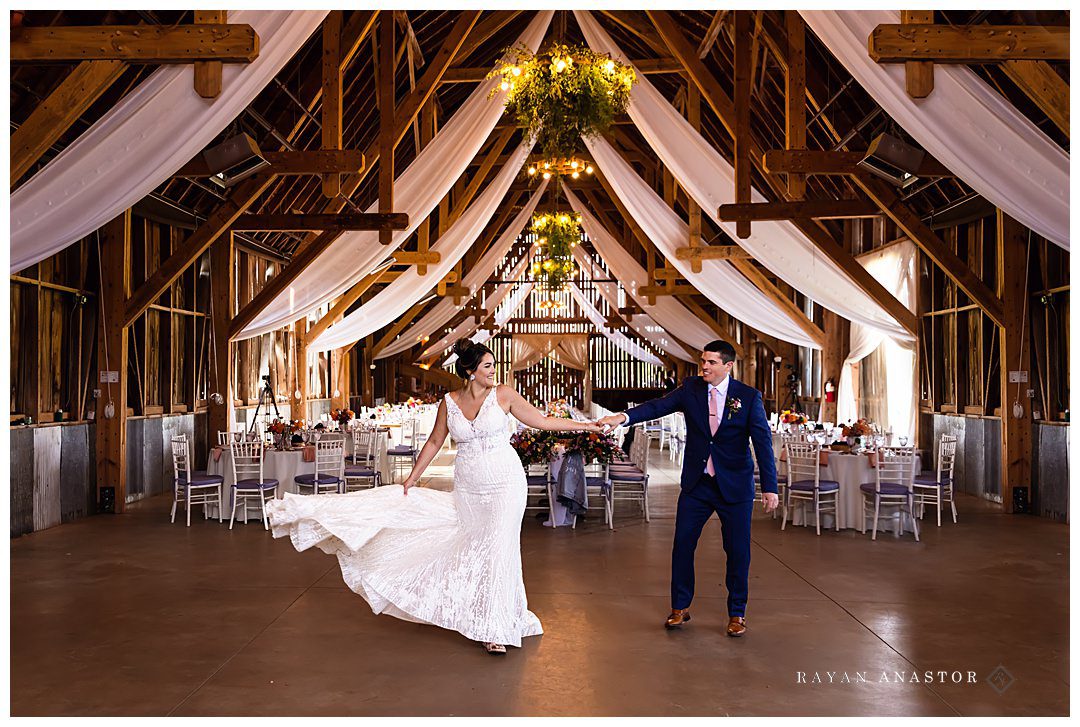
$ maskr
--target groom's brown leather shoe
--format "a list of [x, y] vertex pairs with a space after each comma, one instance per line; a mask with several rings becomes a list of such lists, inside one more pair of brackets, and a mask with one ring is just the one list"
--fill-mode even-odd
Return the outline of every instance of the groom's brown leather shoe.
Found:
[[666, 628], [673, 628], [680, 627], [685, 623], [691, 620], [689, 609], [673, 609], [672, 613], [667, 618], [665, 625]]
[[741, 637], [747, 630], [744, 617], [735, 616], [730, 617], [726, 632], [729, 637]]

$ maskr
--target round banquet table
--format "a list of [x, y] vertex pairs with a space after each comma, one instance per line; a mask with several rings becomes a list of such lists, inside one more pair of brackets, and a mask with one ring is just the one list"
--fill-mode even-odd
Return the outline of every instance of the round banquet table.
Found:
[[[837, 516], [840, 529], [849, 528], [860, 529], [860, 514], [864, 505], [860, 484], [874, 482], [876, 476], [868, 455], [829, 452], [827, 465], [821, 466], [820, 475], [821, 480], [836, 480], [840, 486], [837, 502]], [[798, 501], [789, 514], [792, 525], [814, 524], [812, 503], [805, 505]], [[878, 526], [879, 531], [889, 529], [889, 520], [898, 521], [891, 514], [896, 508], [885, 508]], [[832, 512], [823, 512], [821, 518], [822, 530], [835, 528]], [[777, 461], [778, 475], [787, 475], [786, 462]], [[872, 529], [872, 513], [866, 516], [866, 529]], [[915, 466], [917, 474], [921, 469], [921, 458], [917, 453]], [[910, 531], [910, 519], [905, 516], [903, 520], [905, 531]]]

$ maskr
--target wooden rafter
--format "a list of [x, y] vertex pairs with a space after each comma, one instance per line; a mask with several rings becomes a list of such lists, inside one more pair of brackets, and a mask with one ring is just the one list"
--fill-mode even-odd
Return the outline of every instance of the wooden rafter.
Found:
[[809, 200], [793, 202], [773, 202], [742, 204], [727, 204], [719, 206], [718, 215], [722, 221], [756, 221], [801, 219], [842, 219], [876, 217], [881, 215], [881, 211], [876, 204], [863, 200]]
[[[395, 35], [394, 10], [384, 10], [379, 13], [378, 60], [376, 72], [376, 84], [379, 107], [379, 131], [378, 135], [379, 155], [378, 202], [380, 211], [391, 211], [394, 206], [394, 149], [396, 145], [395, 132], [395, 65], [394, 61]], [[392, 232], [388, 230], [380, 231], [379, 240], [382, 245], [390, 245], [393, 241]]]
[[124, 324], [130, 326], [144, 310], [172, 285], [174, 281], [208, 249], [219, 236], [227, 231], [236, 219], [248, 209], [262, 193], [272, 185], [275, 177], [271, 175], [256, 175], [240, 183], [230, 194], [224, 203], [208, 217], [206, 221], [187, 238], [181, 246], [160, 265], [157, 271], [132, 294], [125, 305]]
[[732, 265], [737, 269], [787, 313], [791, 319], [795, 321], [810, 338], [823, 348], [825, 347], [825, 332], [811, 320], [800, 307], [796, 304], [765, 276], [764, 272], [755, 265], [751, 260], [743, 259], [732, 259]]
[[20, 27], [11, 29], [11, 62], [40, 64], [81, 62], [88, 60], [120, 60], [128, 63], [183, 64], [199, 61], [217, 61], [233, 63], [248, 63], [256, 59], [259, 53], [259, 39], [253, 28], [246, 24], [193, 24], [195, 25], [78, 26]]
[[1070, 87], [1051, 65], [1042, 61], [1007, 61], [1001, 64], [1001, 69], [1024, 93], [1067, 137], [1070, 133], [1069, 118]]
[[905, 23], [879, 25], [871, 32], [868, 42], [869, 57], [878, 63], [893, 63], [913, 61], [931, 61], [935, 63], [983, 63], [1013, 60], [1069, 61], [1069, 26], [1005, 26], [977, 25], [963, 26], [929, 25], [910, 21]]
[[376, 283], [388, 277], [390, 271], [384, 270], [366, 276], [338, 299], [335, 302], [328, 312], [313, 325], [305, 334], [305, 343], [311, 343], [329, 327], [340, 320], [355, 302]]
[[724, 259], [730, 260], [751, 258], [750, 252], [737, 245], [713, 245], [709, 246], [695, 246], [675, 248], [676, 258], [680, 260], [693, 261]]
[[888, 215], [909, 238], [998, 325], [1003, 325], [1004, 315], [1001, 301], [966, 263], [958, 258], [949, 248], [899, 197], [892, 186], [878, 179], [865, 175], [855, 175], [852, 180], [861, 189]]
[[[751, 202], [751, 167], [750, 148], [752, 143], [750, 125], [750, 97], [752, 77], [750, 67], [752, 57], [750, 45], [750, 12], [737, 10], [735, 14], [734, 112], [734, 190], [735, 202], [745, 204]], [[748, 238], [751, 233], [750, 221], [741, 220], [736, 223], [736, 235], [740, 238]]]
[[[798, 12], [793, 10], [785, 10], [784, 15], [787, 40], [787, 69], [785, 75], [785, 149], [790, 150], [801, 150], [806, 148], [806, 70], [805, 47], [805, 24]], [[797, 199], [804, 198], [806, 191], [805, 177], [797, 173], [792, 173], [787, 176], [788, 190], [791, 197]]]
[[[362, 152], [354, 150], [301, 150], [297, 151], [265, 151], [261, 154], [270, 164], [259, 171], [269, 174], [279, 175], [313, 175], [327, 173], [343, 173], [354, 174], [362, 172], [365, 168], [365, 157]], [[172, 176], [177, 177], [208, 177], [212, 174], [200, 154], [182, 167]]]
[[[329, 12], [323, 22], [322, 29], [322, 122], [321, 126], [322, 150], [341, 150], [343, 146], [342, 131], [342, 92], [341, 46], [342, 34], [342, 11], [334, 10]], [[334, 198], [340, 193], [340, 177], [337, 172], [323, 174], [322, 181], [322, 190], [325, 197]]]
[[123, 73], [127, 65], [121, 61], [86, 61], [79, 64], [49, 96], [37, 106], [24, 123], [12, 133], [10, 140], [11, 150], [11, 186], [15, 184], [75, 122]]
[[[809, 175], [847, 175], [864, 173], [863, 169], [858, 166], [858, 162], [866, 155], [863, 151], [769, 150], [762, 155], [762, 170], [770, 174], [774, 174], [798, 172]], [[955, 175], [933, 158], [925, 156], [916, 174], [919, 177], [954, 177]]]
[[311, 214], [247, 213], [239, 216], [230, 227], [235, 230], [268, 230], [272, 231], [295, 230], [333, 230], [337, 231], [358, 230], [403, 230], [408, 228], [409, 222], [407, 213], [359, 213]]

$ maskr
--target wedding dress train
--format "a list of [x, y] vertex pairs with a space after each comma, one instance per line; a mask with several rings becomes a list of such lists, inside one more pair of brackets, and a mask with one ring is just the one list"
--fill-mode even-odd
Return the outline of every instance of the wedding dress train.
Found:
[[509, 440], [506, 415], [498, 404], [494, 387], [473, 420], [468, 420], [450, 396], [446, 396], [448, 430], [458, 446], [452, 493], [416, 487], [406, 496], [400, 486], [390, 485], [353, 493], [315, 496], [290, 494], [267, 505], [273, 537], [289, 536], [297, 551], [315, 547], [337, 556], [345, 584], [368, 602], [374, 612], [452, 629], [475, 641], [521, 646], [521, 637], [542, 634], [540, 620], [528, 609], [521, 568], [520, 531], [527, 493], [524, 470]]

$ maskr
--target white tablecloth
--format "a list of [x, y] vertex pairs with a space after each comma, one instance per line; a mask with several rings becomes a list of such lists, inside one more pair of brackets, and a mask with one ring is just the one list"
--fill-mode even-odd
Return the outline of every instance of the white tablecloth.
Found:
[[[837, 515], [840, 528], [850, 528], [859, 529], [859, 519], [863, 504], [863, 498], [860, 488], [860, 484], [874, 482], [876, 475], [866, 454], [847, 454], [830, 452], [828, 456], [828, 464], [820, 469], [821, 480], [833, 480], [838, 482], [840, 486], [837, 505]], [[812, 526], [814, 521], [812, 503], [805, 505], [797, 502], [790, 517], [793, 525], [804, 525], [803, 510], [808, 514], [807, 522]], [[835, 528], [832, 513], [822, 513], [822, 530]], [[878, 525], [878, 531], [894, 528], [883, 516]], [[778, 475], [787, 475], [786, 463], [777, 460]], [[866, 516], [866, 529], [872, 529], [872, 513]], [[916, 474], [921, 470], [921, 458], [916, 455]], [[910, 529], [910, 521], [905, 515], [903, 519], [905, 530]], [[890, 515], [896, 508], [886, 508], [881, 513]]]

